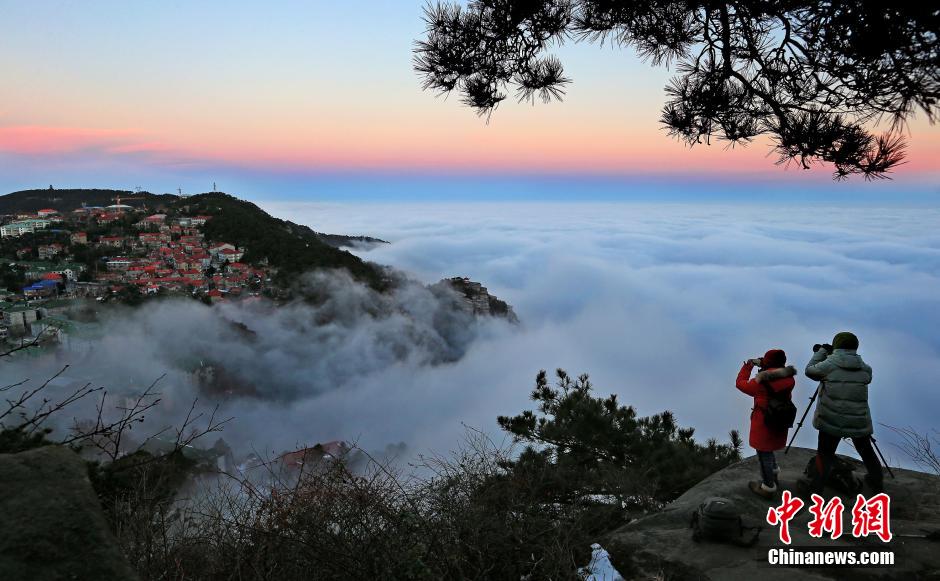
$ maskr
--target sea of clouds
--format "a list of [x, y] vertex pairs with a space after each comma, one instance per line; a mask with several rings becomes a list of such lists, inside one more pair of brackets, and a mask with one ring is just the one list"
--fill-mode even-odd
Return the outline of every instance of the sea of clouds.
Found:
[[[769, 348], [782, 348], [801, 372], [815, 343], [828, 342], [837, 331], [852, 330], [861, 338], [860, 353], [875, 371], [870, 396], [877, 433], [886, 444], [899, 439], [879, 423], [925, 431], [939, 427], [940, 330], [940, 210], [934, 208], [750, 205], [591, 203], [383, 204], [271, 204], [263, 205], [274, 214], [314, 226], [317, 230], [371, 234], [392, 242], [359, 255], [401, 269], [424, 281], [457, 274], [470, 276], [513, 305], [524, 326], [517, 332], [496, 333], [474, 343], [459, 363], [392, 379], [389, 396], [374, 407], [391, 411], [380, 424], [391, 431], [400, 423], [402, 438], [427, 446], [453, 441], [462, 423], [493, 429], [495, 416], [523, 410], [537, 370], [561, 367], [572, 373], [589, 372], [599, 394], [613, 393], [645, 414], [671, 409], [683, 425], [695, 426], [699, 436], [723, 438], [732, 427], [746, 433], [752, 400], [734, 389], [734, 380], [743, 360], [761, 355]], [[794, 393], [801, 410], [817, 384], [800, 376]], [[796, 444], [815, 447], [815, 431], [807, 423]], [[904, 455], [888, 444], [884, 453], [900, 460]]]
[[[170, 301], [107, 319], [101, 336], [69, 346], [53, 357], [23, 359], [0, 369], [4, 380], [41, 379], [68, 363], [60, 388], [88, 379], [117, 392], [134, 392], [165, 372], [160, 385], [164, 400], [151, 425], [176, 422], [198, 395], [204, 407], [215, 403], [197, 388], [186, 371], [208, 359], [238, 373], [256, 392], [222, 399], [221, 416], [234, 418], [223, 435], [239, 451], [278, 452], [306, 444], [345, 438], [373, 450], [404, 441], [412, 453], [454, 450], [468, 425], [499, 435], [494, 418], [531, 408], [529, 397], [537, 371], [561, 367], [573, 374], [589, 373], [599, 395], [613, 393], [645, 415], [668, 409], [701, 437], [726, 438], [729, 429], [747, 430], [751, 399], [733, 388], [742, 361], [774, 348], [785, 348], [793, 365], [802, 370], [815, 343], [828, 342], [837, 331], [852, 330], [862, 339], [860, 353], [874, 369], [871, 400], [875, 422], [924, 431], [939, 427], [940, 321], [940, 210], [920, 208], [828, 208], [819, 206], [597, 203], [335, 204], [260, 203], [268, 212], [326, 232], [377, 236], [392, 243], [354, 251], [364, 258], [402, 270], [415, 281], [390, 296], [379, 296], [341, 276], [313, 277], [306, 284], [334, 286], [333, 300], [317, 308], [298, 304], [274, 311], [262, 305], [205, 307], [193, 301]], [[522, 323], [516, 327], [501, 320], [470, 321], [450, 312], [421, 284], [460, 274], [481, 282], [513, 306]], [[903, 462], [892, 432], [878, 425], [885, 454]], [[801, 411], [816, 384], [801, 376], [794, 394]], [[796, 443], [814, 447], [815, 431], [807, 424]], [[245, 324], [249, 335], [232, 326], [233, 320]]]

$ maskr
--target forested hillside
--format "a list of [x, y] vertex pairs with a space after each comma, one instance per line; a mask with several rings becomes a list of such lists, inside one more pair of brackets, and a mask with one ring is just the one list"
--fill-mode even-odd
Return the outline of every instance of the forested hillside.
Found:
[[50, 187], [49, 189], [36, 189], [13, 192], [0, 197], [0, 215], [35, 212], [44, 208], [53, 208], [61, 212], [66, 212], [74, 210], [84, 205], [91, 206], [108, 206], [116, 203], [115, 199], [120, 195], [122, 204], [137, 207], [145, 205], [152, 207], [174, 203], [180, 197], [170, 194], [155, 194], [148, 192], [134, 192], [126, 190], [106, 189], [54, 189]]
[[278, 268], [280, 278], [287, 280], [301, 273], [320, 268], [345, 268], [356, 278], [377, 289], [385, 288], [386, 282], [379, 267], [365, 262], [353, 254], [324, 242], [319, 234], [306, 227], [273, 217], [254, 204], [223, 193], [206, 193], [180, 200], [176, 205], [190, 212], [212, 216], [205, 226], [204, 231], [207, 238], [213, 240], [223, 240], [247, 249], [245, 262], [254, 263], [267, 259], [269, 265]]

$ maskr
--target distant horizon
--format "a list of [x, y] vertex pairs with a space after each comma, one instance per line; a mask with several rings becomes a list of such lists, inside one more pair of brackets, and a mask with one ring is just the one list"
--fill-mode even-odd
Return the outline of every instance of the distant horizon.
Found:
[[[88, 5], [55, 1], [29, 4], [0, 0], [5, 15], [0, 25], [7, 57], [0, 65], [8, 84], [0, 114], [0, 182], [12, 191], [39, 184], [113, 184], [118, 187], [148, 186], [155, 191], [206, 191], [215, 180], [221, 188], [255, 200], [275, 196], [329, 200], [460, 199], [508, 197], [518, 199], [559, 198], [611, 198], [624, 195], [630, 180], [664, 190], [665, 199], [682, 198], [684, 184], [708, 185], [696, 195], [743, 200], [751, 190], [788, 188], [829, 193], [862, 190], [866, 196], [891, 198], [908, 190], [934, 195], [940, 188], [940, 127], [916, 114], [904, 128], [909, 138], [907, 162], [892, 173], [895, 181], [832, 183], [830, 166], [809, 170], [779, 167], [766, 139], [730, 149], [723, 141], [689, 148], [666, 134], [659, 122], [665, 87], [674, 71], [644, 63], [633, 50], [571, 42], [555, 49], [573, 80], [562, 103], [527, 105], [508, 100], [487, 121], [459, 102], [424, 91], [412, 65], [413, 42], [423, 34], [422, 3], [378, 3], [365, 12], [351, 4], [319, 1], [262, 6], [240, 1], [164, 6], [103, 1]], [[589, 185], [582, 191], [546, 187], [547, 182], [577, 180]]]
[[[764, 175], [759, 181], [741, 183], [733, 179], [696, 180], [694, 176], [676, 176], [669, 178], [654, 175], [594, 176], [556, 174], [548, 176], [528, 174], [476, 176], [460, 175], [409, 175], [405, 173], [373, 175], [332, 173], [284, 182], [275, 178], [260, 182], [236, 180], [232, 183], [218, 182], [215, 190], [257, 203], [270, 202], [352, 203], [423, 202], [601, 202], [684, 203], [828, 204], [848, 202], [867, 205], [936, 205], [940, 198], [940, 182], [889, 181], [876, 183], [857, 182], [822, 183], [814, 179], [789, 178], [769, 179]], [[111, 182], [89, 179], [70, 183], [44, 183], [26, 182], [6, 185], [0, 191], [0, 195], [27, 190], [64, 189], [109, 189], [133, 191], [138, 187], [153, 194], [178, 194], [177, 188], [182, 187], [184, 196], [213, 192], [213, 184], [181, 183], [177, 187], [141, 182]]]

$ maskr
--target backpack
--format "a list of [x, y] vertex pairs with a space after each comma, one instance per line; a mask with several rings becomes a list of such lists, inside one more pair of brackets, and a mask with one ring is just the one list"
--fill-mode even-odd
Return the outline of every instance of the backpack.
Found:
[[794, 423], [797, 412], [797, 408], [786, 394], [789, 392], [784, 390], [783, 395], [771, 389], [766, 383], [761, 383], [767, 392], [768, 400], [766, 407], [762, 408], [763, 414], [763, 418], [765, 425], [775, 431], [783, 431], [792, 427]]
[[[692, 513], [690, 526], [693, 530], [692, 540], [696, 542], [707, 541], [728, 543], [748, 547], [756, 543], [761, 527], [745, 527], [739, 512], [732, 501], [726, 498], [718, 497], [709, 497]], [[754, 529], [754, 534], [746, 540], [744, 534], [745, 529]]]
[[[860, 479], [856, 477], [854, 473], [855, 467], [850, 463], [838, 457], [834, 457], [832, 466], [825, 484], [842, 493], [851, 495], [861, 492], [863, 485]], [[811, 482], [818, 476], [815, 455], [809, 461], [804, 472]]]

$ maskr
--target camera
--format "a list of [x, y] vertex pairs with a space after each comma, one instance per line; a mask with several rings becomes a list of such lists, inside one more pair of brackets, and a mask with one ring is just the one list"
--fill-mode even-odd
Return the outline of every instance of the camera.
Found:
[[814, 354], [816, 352], [820, 349], [824, 349], [827, 353], [828, 354], [832, 354], [833, 350], [833, 347], [829, 344], [816, 344], [813, 346], [813, 350]]

